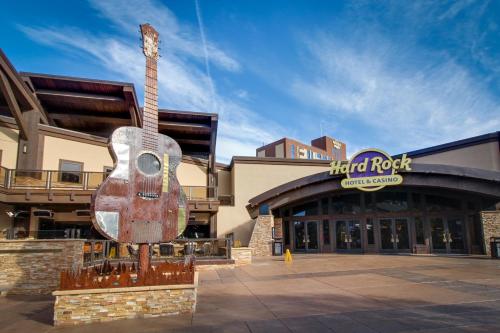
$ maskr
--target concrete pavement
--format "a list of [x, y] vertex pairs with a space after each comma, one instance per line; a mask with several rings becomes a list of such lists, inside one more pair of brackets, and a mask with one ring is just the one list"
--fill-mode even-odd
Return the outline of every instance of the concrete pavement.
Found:
[[284, 263], [281, 258], [258, 259], [251, 265], [233, 269], [223, 269], [201, 272], [197, 311], [193, 316], [184, 316], [126, 320], [75, 327], [55, 328], [51, 326], [53, 301], [51, 297], [0, 297], [0, 332], [90, 332], [94, 333], [131, 332], [363, 332], [371, 333], [376, 332], [500, 332], [500, 261], [481, 258], [374, 255], [345, 255], [326, 254], [322, 255], [295, 255], [292, 265]]

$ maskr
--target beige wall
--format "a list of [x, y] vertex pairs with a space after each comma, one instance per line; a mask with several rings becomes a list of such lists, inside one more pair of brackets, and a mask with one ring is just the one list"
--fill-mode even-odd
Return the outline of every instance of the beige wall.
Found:
[[61, 159], [75, 161], [84, 163], [83, 169], [86, 171], [103, 172], [105, 166], [112, 167], [113, 163], [112, 159], [107, 147], [94, 145], [75, 141], [48, 136], [44, 136], [44, 149], [43, 164], [42, 168], [45, 170], [59, 170], [59, 160]]
[[454, 165], [473, 168], [500, 171], [500, 155], [498, 142], [490, 142], [472, 146], [453, 150], [426, 156], [413, 158], [413, 163], [436, 164]]
[[232, 189], [231, 172], [226, 170], [219, 170], [218, 173], [218, 193], [222, 195], [229, 195], [233, 193]]
[[254, 224], [245, 207], [251, 198], [277, 186], [299, 178], [329, 170], [329, 165], [315, 166], [296, 165], [290, 164], [285, 165], [269, 164], [243, 164], [236, 161], [233, 166], [232, 173], [235, 198], [235, 206], [220, 206], [217, 216], [217, 237], [221, 238], [230, 233], [234, 233], [234, 239], [241, 241], [243, 245], [247, 245], [249, 241]]
[[177, 175], [179, 182], [183, 186], [207, 186], [207, 168], [204, 166], [197, 165], [189, 163], [181, 162], [177, 169]]
[[18, 130], [8, 128], [4, 127], [0, 127], [0, 150], [2, 150], [2, 155], [1, 166], [12, 169], [16, 168], [17, 161], [18, 141]]

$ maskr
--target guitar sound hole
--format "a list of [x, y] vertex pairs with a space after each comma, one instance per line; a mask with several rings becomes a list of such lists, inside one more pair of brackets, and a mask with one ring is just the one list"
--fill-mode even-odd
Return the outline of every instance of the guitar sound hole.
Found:
[[159, 172], [161, 168], [161, 163], [157, 157], [153, 154], [149, 153], [142, 153], [138, 158], [138, 167], [140, 171], [147, 175], [153, 175]]

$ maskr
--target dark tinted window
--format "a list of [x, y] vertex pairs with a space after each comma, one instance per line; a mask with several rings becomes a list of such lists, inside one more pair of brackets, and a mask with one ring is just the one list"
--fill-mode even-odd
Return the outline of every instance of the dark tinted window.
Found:
[[374, 230], [373, 219], [369, 218], [368, 220], [367, 218], [367, 226], [366, 224], [367, 230], [367, 234], [368, 244], [375, 244], [374, 235]]
[[323, 198], [321, 202], [322, 212], [322, 214], [327, 215], [329, 214], [328, 210], [328, 206], [329, 200], [328, 198]]
[[292, 212], [293, 216], [303, 216], [318, 215], [318, 203], [315, 201], [297, 206], [292, 209]]
[[458, 210], [461, 208], [460, 205], [460, 200], [452, 198], [442, 196], [432, 195], [426, 195], [426, 205], [428, 210], [431, 211], [454, 210]]
[[329, 245], [330, 243], [330, 228], [329, 221], [327, 220], [323, 220], [323, 242], [325, 245]]
[[332, 202], [333, 212], [338, 214], [361, 213], [360, 194], [350, 194], [348, 195], [344, 195], [333, 198]]
[[418, 217], [416, 217], [415, 220], [415, 224], [416, 240], [417, 244], [425, 244], [424, 228], [422, 219]]
[[395, 212], [407, 210], [408, 206], [407, 193], [403, 192], [376, 192], [376, 205], [377, 211], [386, 212]]
[[284, 241], [285, 245], [289, 245], [290, 243], [290, 237], [289, 226], [289, 222], [284, 220], [283, 225]]

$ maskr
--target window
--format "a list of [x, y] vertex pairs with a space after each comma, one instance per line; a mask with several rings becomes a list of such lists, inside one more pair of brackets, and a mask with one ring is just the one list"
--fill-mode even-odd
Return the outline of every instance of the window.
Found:
[[349, 194], [341, 196], [334, 197], [332, 202], [333, 212], [339, 214], [347, 214], [351, 213], [353, 214], [360, 213], [361, 211], [360, 194]]
[[103, 174], [103, 179], [105, 179], [110, 175], [113, 170], [113, 167], [110, 167], [106, 166], [103, 168], [104, 176]]
[[323, 227], [322, 225], [323, 233], [323, 244], [325, 245], [329, 245], [330, 243], [330, 228], [329, 221], [327, 220], [323, 220]]
[[425, 244], [424, 227], [422, 219], [420, 217], [416, 217], [415, 220], [415, 224], [416, 240], [417, 244]]
[[368, 217], [366, 226], [367, 228], [367, 234], [368, 244], [373, 245], [371, 244], [375, 244], [374, 235], [374, 228], [373, 219], [369, 218]]
[[317, 159], [321, 159], [322, 155], [320, 153], [316, 153], [316, 155]]
[[408, 210], [408, 205], [407, 194], [404, 192], [379, 192], [375, 194], [376, 196], [376, 205], [377, 211], [384, 212], [397, 212], [401, 211]]
[[308, 203], [297, 206], [293, 208], [292, 213], [293, 216], [305, 216], [318, 215], [318, 205], [317, 201], [313, 201]]
[[328, 205], [329, 203], [329, 199], [327, 198], [323, 198], [321, 201], [321, 206], [322, 214], [324, 215], [328, 215], [329, 213]]
[[79, 162], [64, 160], [60, 160], [59, 167], [60, 172], [59, 175], [59, 181], [64, 182], [77, 183], [81, 183], [83, 179], [82, 175], [83, 167], [83, 163]]
[[461, 206], [461, 204], [460, 200], [452, 198], [442, 196], [432, 195], [426, 195], [426, 205], [428, 210], [431, 211], [454, 210], [460, 210]]
[[286, 245], [290, 245], [290, 234], [289, 225], [289, 221], [283, 221], [283, 225], [284, 239], [284, 244]]
[[291, 157], [292, 159], [295, 158], [295, 145], [293, 144], [291, 144]]

